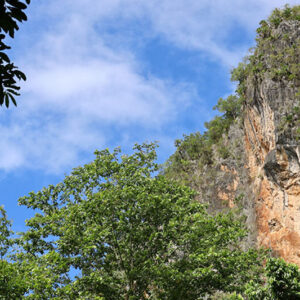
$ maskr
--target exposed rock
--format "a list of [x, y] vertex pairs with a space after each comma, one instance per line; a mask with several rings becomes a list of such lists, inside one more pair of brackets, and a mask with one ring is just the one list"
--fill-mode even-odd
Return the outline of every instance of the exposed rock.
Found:
[[[276, 253], [288, 261], [300, 265], [300, 173], [299, 144], [295, 134], [297, 127], [292, 125], [282, 130], [282, 121], [285, 116], [292, 113], [292, 109], [297, 103], [296, 95], [299, 87], [299, 82], [292, 82], [283, 78], [272, 80], [269, 73], [265, 73], [259, 80], [254, 82], [252, 77], [247, 81], [246, 96], [246, 104], [244, 110], [244, 135], [247, 164], [249, 171], [249, 175], [252, 180], [252, 192], [255, 206], [257, 231], [257, 241], [259, 245], [269, 247]], [[273, 44], [278, 50], [286, 48], [286, 43], [298, 41], [300, 34], [299, 22], [293, 21], [285, 21], [272, 33], [278, 37]], [[289, 36], [288, 42], [281, 38], [284, 34]], [[298, 63], [300, 58], [295, 55], [294, 61]]]
[[[239, 127], [235, 124], [231, 126], [227, 136], [223, 138], [225, 144], [230, 150], [231, 156], [226, 159], [221, 159], [215, 155], [216, 167], [218, 171], [218, 175], [214, 185], [209, 188], [218, 194], [211, 197], [210, 201], [226, 203], [229, 207], [233, 207], [233, 199], [244, 193], [241, 205], [247, 218], [247, 224], [252, 234], [248, 242], [272, 249], [274, 253], [282, 257], [286, 260], [300, 265], [300, 147], [296, 132], [299, 127], [299, 117], [294, 118], [290, 125], [282, 125], [286, 117], [293, 113], [293, 108], [298, 104], [297, 93], [300, 85], [298, 80], [288, 80], [284, 77], [280, 78], [272, 78], [272, 61], [267, 57], [272, 55], [264, 49], [265, 60], [264, 58], [265, 69], [260, 76], [249, 75], [246, 80], [245, 95], [245, 103], [243, 109], [243, 124]], [[271, 32], [272, 36], [277, 36], [265, 48], [275, 49], [279, 52], [294, 45], [299, 48], [300, 26], [300, 21], [284, 21], [275, 29]], [[300, 63], [299, 52], [292, 58], [294, 63]], [[281, 38], [288, 35], [288, 39]], [[198, 190], [203, 191], [203, 187]]]
[[[297, 6], [292, 16], [288, 10], [280, 15], [263, 22], [258, 30], [257, 47], [246, 64], [242, 64], [236, 69], [235, 80], [239, 81], [237, 93], [243, 101], [242, 112], [230, 120], [232, 125], [220, 136], [211, 138], [209, 125], [207, 135], [190, 135], [190, 140], [186, 139], [171, 158], [171, 176], [188, 184], [199, 192], [199, 200], [210, 203], [209, 209], [213, 211], [240, 206], [247, 218], [246, 223], [251, 232], [248, 242], [248, 246], [254, 244], [272, 249], [274, 253], [282, 257], [287, 261], [300, 265], [300, 105], [300, 6]], [[220, 155], [220, 150], [225, 151], [225, 155]], [[198, 144], [194, 141], [199, 137]], [[178, 175], [178, 169], [183, 173]], [[215, 144], [211, 147], [212, 139]], [[192, 152], [193, 159], [189, 159]], [[197, 156], [196, 145], [199, 152]], [[216, 126], [213, 122], [211, 127]]]

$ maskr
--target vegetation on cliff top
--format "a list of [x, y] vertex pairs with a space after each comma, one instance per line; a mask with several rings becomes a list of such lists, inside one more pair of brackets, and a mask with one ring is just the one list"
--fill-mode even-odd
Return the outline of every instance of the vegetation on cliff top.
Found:
[[217, 116], [209, 122], [204, 123], [207, 130], [202, 134], [198, 132], [188, 135], [184, 135], [184, 139], [177, 139], [174, 144], [177, 148], [174, 154], [169, 158], [164, 167], [164, 172], [165, 176], [181, 181], [183, 183], [187, 184], [191, 183], [192, 175], [196, 169], [200, 169], [206, 166], [214, 166], [214, 149], [221, 158], [227, 158], [230, 154], [223, 143], [223, 137], [227, 134], [230, 127], [234, 122], [238, 122], [238, 119], [241, 113], [242, 99], [237, 95], [231, 95], [225, 99], [219, 98], [217, 105], [213, 108], [224, 114]]
[[253, 53], [245, 58], [245, 62], [239, 64], [232, 72], [232, 80], [238, 81], [237, 93], [245, 100], [245, 96], [247, 81], [260, 81], [263, 77], [278, 81], [283, 80], [294, 83], [300, 80], [300, 36], [291, 36], [290, 32], [286, 31], [283, 24], [295, 24], [296, 33], [300, 23], [300, 6], [289, 7], [287, 4], [283, 10], [275, 9], [269, 18], [260, 22], [260, 26], [257, 30], [257, 39], [256, 37], [257, 46], [251, 50]]
[[[183, 183], [193, 185], [191, 182], [196, 169], [214, 165], [216, 156], [220, 158], [227, 158], [230, 154], [223, 141], [231, 125], [239, 120], [242, 115], [242, 108], [246, 98], [247, 85], [252, 84], [256, 84], [263, 78], [269, 78], [276, 81], [284, 80], [294, 84], [300, 80], [300, 37], [295, 38], [286, 33], [277, 30], [283, 22], [296, 22], [295, 28], [300, 27], [300, 6], [289, 7], [285, 6], [283, 10], [275, 9], [268, 19], [260, 22], [260, 26], [257, 30], [257, 46], [251, 50], [253, 53], [245, 58], [243, 63], [241, 63], [231, 72], [231, 80], [237, 83], [236, 95], [231, 95], [226, 99], [219, 99], [218, 104], [213, 108], [218, 110], [221, 114], [209, 122], [205, 123], [206, 131], [202, 134], [198, 132], [188, 135], [184, 135], [183, 139], [179, 139], [175, 141], [176, 151], [169, 159], [165, 166], [164, 174], [169, 177], [179, 180]], [[291, 123], [292, 121], [296, 124], [299, 120], [299, 108], [297, 104], [295, 108], [287, 118], [285, 123]], [[294, 94], [300, 95], [296, 89]]]

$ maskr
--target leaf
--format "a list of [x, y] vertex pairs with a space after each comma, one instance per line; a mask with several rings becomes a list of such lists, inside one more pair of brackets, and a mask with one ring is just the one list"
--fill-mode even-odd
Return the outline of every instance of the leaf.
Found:
[[6, 0], [8, 3], [17, 8], [21, 10], [23, 10], [27, 8], [27, 6], [23, 3], [17, 0]]
[[22, 80], [26, 81], [26, 75], [22, 72], [18, 70], [15, 70], [14, 73], [18, 78], [18, 79], [22, 79]]
[[20, 96], [20, 93], [17, 93], [15, 90], [11, 89], [7, 89], [7, 91], [17, 96]]
[[20, 90], [20, 87], [19, 86], [11, 85], [9, 87], [16, 90]]
[[[11, 13], [10, 13], [12, 17], [16, 19], [20, 22], [28, 20], [27, 19], [27, 18], [26, 14], [22, 11], [18, 9], [14, 8], [9, 9], [11, 10]], [[19, 29], [18, 27], [17, 30]]]
[[[17, 107], [17, 104], [14, 97], [13, 98], [12, 94], [8, 93], [10, 94], [8, 94], [11, 100], [16, 107]], [[13, 94], [20, 95], [16, 93], [15, 93]]]
[[9, 58], [4, 52], [0, 52], [0, 59], [1, 59], [7, 62], [8, 63], [10, 63], [10, 59]]
[[8, 109], [9, 106], [9, 99], [8, 94], [5, 94], [5, 104]]

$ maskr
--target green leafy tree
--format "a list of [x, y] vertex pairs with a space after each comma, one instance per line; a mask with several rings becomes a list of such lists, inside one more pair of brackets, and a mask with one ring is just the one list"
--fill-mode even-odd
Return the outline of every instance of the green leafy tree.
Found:
[[226, 99], [220, 98], [214, 109], [218, 110], [222, 115], [214, 117], [212, 120], [204, 124], [207, 129], [202, 135], [198, 132], [183, 136], [183, 139], [177, 139], [175, 142], [176, 151], [168, 160], [164, 167], [164, 173], [167, 177], [175, 179], [192, 187], [197, 187], [197, 182], [199, 182], [199, 178], [194, 179], [194, 175], [197, 171], [205, 166], [211, 167], [215, 161], [212, 153], [215, 148], [221, 158], [227, 158], [230, 154], [228, 150], [224, 145], [223, 136], [227, 134], [232, 124], [238, 121], [241, 115], [243, 99], [237, 95], [229, 95]]
[[[26, 297], [34, 299], [46, 299], [58, 297], [65, 299], [199, 299], [218, 291], [243, 291], [245, 285], [260, 269], [260, 254], [254, 250], [242, 251], [239, 244], [246, 234], [241, 221], [231, 213], [211, 216], [207, 214], [205, 206], [194, 200], [194, 192], [160, 175], [154, 176], [159, 169], [155, 162], [156, 154], [154, 144], [149, 145], [136, 145], [134, 154], [122, 157], [118, 148], [112, 154], [107, 150], [96, 152], [96, 159], [91, 163], [76, 169], [59, 184], [45, 188], [41, 191], [20, 199], [19, 203], [38, 210], [35, 216], [26, 222], [30, 229], [21, 236], [20, 243], [25, 251], [18, 257], [31, 275], [31, 292]], [[70, 270], [77, 270], [75, 279], [70, 276]]]
[[249, 284], [246, 291], [246, 294], [249, 300], [296, 300], [300, 299], [300, 271], [297, 265], [291, 264], [286, 263], [283, 259], [271, 258], [267, 262], [264, 274], [265, 278], [266, 276], [265, 284], [261, 285], [252, 281]]
[[6, 254], [8, 250], [11, 245], [11, 241], [10, 237], [12, 233], [12, 232], [10, 229], [11, 222], [7, 219], [6, 213], [3, 207], [4, 206], [0, 206], [0, 258], [2, 259]]
[[257, 44], [255, 48], [251, 49], [249, 56], [245, 57], [244, 62], [240, 63], [236, 68], [232, 70], [231, 76], [232, 81], [237, 81], [238, 83], [236, 92], [241, 98], [246, 99], [247, 86], [255, 85], [264, 78], [268, 78], [274, 81], [279, 81], [283, 80], [288, 81], [294, 86], [297, 87], [300, 77], [300, 65], [299, 61], [300, 51], [300, 39], [292, 35], [288, 31], [281, 35], [276, 34], [278, 27], [282, 22], [295, 23], [294, 27], [299, 27], [300, 15], [300, 5], [296, 5], [292, 7], [286, 5], [281, 9], [275, 9], [267, 20], [263, 20], [260, 22], [260, 26], [257, 30], [257, 36], [256, 40]]
[[4, 103], [7, 108], [8, 108], [11, 101], [15, 105], [17, 105], [15, 98], [15, 96], [20, 96], [19, 92], [20, 88], [17, 84], [17, 80], [26, 80], [26, 77], [24, 73], [18, 70], [18, 68], [13, 64], [8, 56], [4, 51], [11, 48], [3, 41], [8, 36], [14, 38], [15, 30], [16, 32], [19, 28], [18, 22], [22, 22], [27, 20], [27, 16], [24, 12], [31, 0], [26, 0], [26, 5], [24, 2], [17, 0], [0, 0], [0, 103], [1, 107]]
[[232, 122], [235, 119], [240, 116], [241, 112], [242, 104], [242, 99], [236, 95], [230, 95], [225, 99], [221, 98], [219, 99], [217, 105], [213, 108], [224, 114], [223, 118], [231, 121], [228, 122]]
[[18, 263], [9, 262], [7, 256], [6, 256], [10, 248], [13, 244], [13, 240], [11, 238], [12, 231], [10, 229], [10, 223], [7, 219], [5, 211], [2, 206], [0, 208], [0, 299], [20, 299], [20, 297], [24, 295], [27, 290], [27, 284], [25, 279], [24, 281], [24, 274]]

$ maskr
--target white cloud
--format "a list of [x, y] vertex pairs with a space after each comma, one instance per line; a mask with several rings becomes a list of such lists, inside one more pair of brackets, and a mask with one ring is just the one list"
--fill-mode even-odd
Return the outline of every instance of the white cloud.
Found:
[[[158, 79], [152, 78], [145, 78], [137, 74], [133, 68], [127, 63], [114, 64], [99, 60], [94, 60], [89, 62], [73, 64], [61, 66], [56, 64], [49, 66], [45, 69], [35, 69], [28, 72], [30, 82], [24, 90], [30, 93], [34, 102], [34, 108], [46, 106], [66, 114], [76, 114], [89, 117], [89, 121], [94, 120], [112, 122], [119, 124], [123, 124], [132, 121], [137, 121], [144, 125], [151, 124], [152, 126], [161, 124], [174, 116], [174, 106], [183, 98], [187, 98], [182, 86], [177, 88]], [[44, 99], [40, 103], [39, 99]], [[179, 93], [176, 96], [175, 91]]]
[[[283, 6], [286, 2], [280, 0], [274, 1], [264, 0], [260, 1], [254, 0], [241, 0], [237, 1], [219, 0], [203, 0], [199, 1], [189, 0], [155, 0], [144, 2], [152, 21], [153, 28], [159, 33], [163, 35], [178, 46], [196, 50], [200, 50], [208, 53], [211, 59], [218, 60], [230, 67], [235, 66], [246, 52], [249, 45], [239, 45], [236, 40], [234, 45], [229, 46], [227, 41], [232, 39], [232, 35], [235, 35], [235, 28], [242, 29], [247, 33], [252, 35], [257, 27], [260, 21], [268, 16], [274, 8]], [[292, 5], [299, 4], [298, 0], [287, 1]]]
[[77, 18], [81, 18], [81, 23], [97, 24], [99, 29], [105, 33], [105, 29], [113, 23], [118, 24], [119, 29], [124, 25], [133, 20], [140, 20], [139, 25], [145, 25], [144, 33], [160, 35], [174, 44], [179, 47], [196, 50], [203, 51], [209, 55], [210, 59], [217, 60], [230, 67], [235, 66], [246, 53], [250, 45], [227, 45], [227, 41], [231, 39], [234, 34], [235, 28], [242, 29], [248, 34], [252, 36], [260, 21], [268, 16], [273, 9], [277, 7], [283, 7], [287, 2], [291, 5], [299, 4], [299, 0], [291, 0], [287, 1], [283, 0], [263, 0], [259, 1], [255, 0], [241, 0], [237, 1], [219, 0], [203, 0], [199, 1], [189, 0], [151, 0], [147, 1], [131, 0], [111, 0], [95, 1], [89, 0], [81, 1], [65, 0], [63, 9], [57, 5], [56, 0], [52, 2], [51, 11], [63, 17], [65, 11]]
[[[31, 20], [36, 24], [38, 32], [38, 40], [34, 40], [29, 36], [26, 44], [16, 59], [28, 77], [28, 82], [24, 84], [18, 108], [9, 112], [1, 111], [2, 122], [0, 124], [0, 169], [8, 171], [21, 167], [39, 168], [49, 172], [61, 172], [77, 163], [81, 154], [107, 146], [114, 137], [114, 131], [122, 131], [121, 137], [127, 137], [127, 142], [132, 144], [131, 131], [148, 131], [150, 137], [159, 136], [171, 140], [161, 129], [167, 126], [175, 126], [177, 114], [185, 112], [185, 107], [192, 101], [199, 98], [192, 84], [170, 82], [151, 76], [146, 76], [141, 64], [135, 59], [133, 44], [125, 45], [133, 36], [136, 43], [145, 38], [159, 36], [178, 47], [196, 50], [227, 66], [235, 65], [245, 51], [245, 44], [230, 48], [226, 43], [233, 33], [234, 25], [238, 24], [247, 32], [253, 31], [261, 18], [266, 16], [273, 7], [284, 5], [282, 1], [260, 1], [248, 0], [232, 1], [218, 0], [214, 1], [174, 0], [104, 0], [100, 1], [84, 0], [51, 0], [32, 3]], [[142, 34], [131, 33], [134, 22], [139, 22], [135, 30], [139, 30]], [[118, 29], [113, 35], [109, 31], [110, 26]]]
[[[152, 132], [159, 131], [161, 126], [176, 117], [176, 106], [184, 107], [195, 94], [192, 86], [185, 84], [166, 82], [154, 77], [141, 75], [140, 68], [134, 60], [134, 56], [123, 51], [111, 49], [105, 45], [102, 39], [93, 28], [92, 24], [86, 24], [75, 16], [60, 20], [53, 30], [44, 32], [38, 41], [29, 48], [22, 56], [22, 67], [29, 80], [22, 86], [22, 97], [19, 101], [19, 107], [9, 112], [7, 118], [9, 122], [3, 120], [0, 130], [1, 138], [0, 169], [9, 171], [18, 167], [37, 168], [53, 173], [58, 173], [77, 164], [82, 153], [91, 153], [94, 149], [108, 146], [113, 138], [115, 128], [121, 131], [126, 129], [133, 130], [143, 128], [147, 131], [150, 127]], [[8, 112], [0, 111], [3, 118]]]

